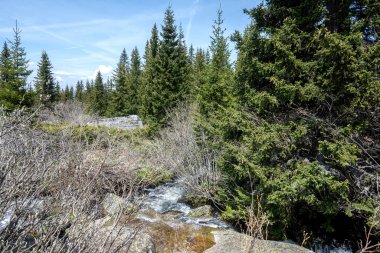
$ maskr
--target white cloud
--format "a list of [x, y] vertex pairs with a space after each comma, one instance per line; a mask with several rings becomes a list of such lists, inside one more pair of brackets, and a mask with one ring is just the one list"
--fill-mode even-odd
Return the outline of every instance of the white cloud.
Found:
[[111, 74], [113, 69], [112, 66], [100, 65], [99, 65], [95, 71], [94, 71], [92, 75], [87, 77], [89, 79], [95, 79], [98, 72], [99, 70], [103, 76], [103, 78], [110, 75]]
[[60, 76], [55, 76], [55, 78], [58, 82], [62, 82], [63, 80], [64, 79]]

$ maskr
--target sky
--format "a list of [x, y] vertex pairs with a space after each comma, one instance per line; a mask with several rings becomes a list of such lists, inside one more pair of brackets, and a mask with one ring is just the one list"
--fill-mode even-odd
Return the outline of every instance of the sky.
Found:
[[[29, 61], [29, 69], [34, 70], [28, 82], [32, 82], [43, 50], [47, 52], [53, 67], [53, 72], [56, 80], [60, 82], [61, 87], [74, 85], [78, 80], [93, 79], [99, 69], [106, 79], [115, 67], [124, 47], [129, 55], [134, 47], [138, 47], [141, 57], [144, 52], [145, 44], [151, 33], [151, 29], [155, 22], [160, 27], [163, 22], [165, 8], [171, 5], [174, 11], [177, 25], [182, 25], [187, 45], [191, 44], [196, 48], [202, 48], [206, 49], [209, 45], [213, 22], [216, 17], [216, 11], [221, 5], [227, 35], [232, 34], [235, 30], [243, 31], [250, 21], [249, 17], [242, 12], [244, 8], [250, 9], [256, 6], [261, 0], [120, 0], [14, 0], [10, 1], [2, 1], [2, 14], [0, 18], [0, 43], [14, 38], [13, 28], [17, 19], [18, 27], [22, 30], [21, 41], [26, 50]], [[232, 52], [232, 61], [236, 60], [236, 53]], [[230, 42], [230, 47], [233, 52], [234, 45]]]

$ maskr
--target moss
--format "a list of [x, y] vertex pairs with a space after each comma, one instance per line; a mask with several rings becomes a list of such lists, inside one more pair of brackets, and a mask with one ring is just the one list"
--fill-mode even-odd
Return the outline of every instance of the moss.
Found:
[[204, 198], [196, 196], [191, 195], [185, 195], [181, 200], [181, 202], [185, 203], [189, 205], [193, 208], [195, 208], [209, 204], [209, 200], [206, 198]]
[[178, 252], [180, 251], [200, 253], [212, 247], [215, 243], [213, 234], [211, 232], [217, 229], [211, 228], [203, 227], [196, 229], [192, 226], [188, 224], [181, 226], [172, 227], [166, 224], [162, 223], [148, 223], [149, 229], [149, 234], [154, 238], [157, 252]]
[[151, 187], [153, 187], [169, 182], [173, 181], [174, 177], [174, 173], [172, 171], [162, 168], [155, 168], [145, 167], [147, 168], [142, 168], [137, 171], [137, 179], [143, 183]]

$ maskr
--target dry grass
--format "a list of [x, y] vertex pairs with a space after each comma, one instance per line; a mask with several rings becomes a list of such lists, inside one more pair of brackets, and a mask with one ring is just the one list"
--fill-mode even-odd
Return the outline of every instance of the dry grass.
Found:
[[161, 131], [159, 136], [152, 142], [148, 146], [146, 155], [151, 167], [162, 167], [172, 170], [178, 177], [183, 179], [182, 182], [187, 190], [189, 197], [193, 196], [202, 199], [211, 199], [215, 193], [217, 184], [221, 181], [220, 174], [216, 167], [215, 158], [216, 154], [204, 147], [194, 131], [194, 114], [196, 109], [194, 104], [184, 104], [169, 112], [169, 126]]
[[[97, 139], [90, 143], [71, 138], [74, 134], [69, 127], [52, 135], [33, 127], [37, 118], [36, 114], [30, 115], [19, 111], [9, 115], [0, 110], [0, 217], [10, 216], [8, 222], [4, 223], [4, 227], [0, 232], [0, 252], [107, 252], [111, 247], [104, 247], [102, 237], [96, 240], [97, 226], [83, 226], [89, 224], [102, 217], [101, 202], [107, 192], [112, 192], [131, 200], [137, 191], [144, 186], [134, 177], [133, 169], [139, 165], [135, 164], [140, 158], [133, 149], [106, 136], [97, 136]], [[67, 113], [72, 114], [71, 119], [75, 121], [76, 113], [72, 110], [67, 110], [61, 113], [62, 120], [67, 119]], [[68, 230], [75, 227], [87, 227], [74, 233], [69, 236]], [[112, 240], [106, 245], [112, 245], [112, 241], [116, 241], [115, 231], [110, 230], [105, 236], [112, 234]], [[127, 243], [131, 238], [122, 243]]]

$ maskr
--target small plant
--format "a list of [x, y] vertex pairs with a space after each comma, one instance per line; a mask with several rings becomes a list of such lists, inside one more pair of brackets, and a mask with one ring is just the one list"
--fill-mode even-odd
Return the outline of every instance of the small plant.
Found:
[[365, 232], [365, 241], [363, 244], [362, 240], [359, 245], [360, 251], [360, 253], [376, 252], [380, 252], [380, 242], [376, 243], [372, 242], [371, 238], [375, 237], [379, 237], [380, 233], [380, 207], [377, 207], [375, 210], [371, 220], [369, 228], [364, 228]]

